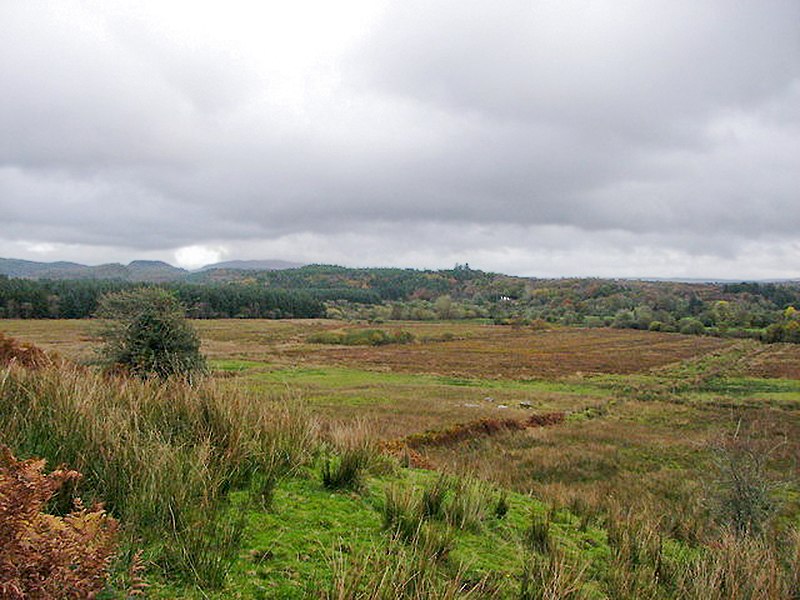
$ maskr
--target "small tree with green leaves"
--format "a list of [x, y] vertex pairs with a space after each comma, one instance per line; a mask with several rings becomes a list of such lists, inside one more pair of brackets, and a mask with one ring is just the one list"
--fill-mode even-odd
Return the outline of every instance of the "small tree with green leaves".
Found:
[[104, 321], [99, 333], [105, 344], [101, 351], [102, 361], [111, 367], [124, 370], [141, 377], [168, 377], [173, 375], [188, 376], [205, 370], [205, 360], [200, 351], [200, 340], [195, 330], [185, 317], [184, 308], [172, 294], [163, 289], [147, 287], [107, 294], [100, 299], [96, 316]]

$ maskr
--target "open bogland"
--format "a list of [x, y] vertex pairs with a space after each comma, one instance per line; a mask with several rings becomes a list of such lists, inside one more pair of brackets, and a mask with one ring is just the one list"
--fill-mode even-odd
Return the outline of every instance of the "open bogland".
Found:
[[[216, 376], [193, 386], [104, 377], [86, 368], [62, 364], [29, 369], [15, 364], [0, 370], [0, 437], [19, 458], [45, 457], [51, 469], [63, 464], [84, 474], [75, 492], [88, 505], [99, 499], [120, 524], [118, 554], [105, 595], [118, 598], [145, 588], [153, 596], [387, 598], [404, 597], [619, 598], [796, 598], [799, 568], [797, 468], [800, 383], [792, 380], [796, 346], [601, 329], [536, 331], [465, 322], [391, 323], [381, 328], [411, 332], [415, 341], [401, 345], [345, 346], [312, 342], [314, 334], [344, 328], [340, 321], [215, 321], [197, 323]], [[0, 329], [72, 356], [91, 356], [84, 323], [1, 321]], [[535, 427], [459, 427], [460, 423], [520, 421], [555, 412], [564, 416]], [[409, 469], [413, 452], [437, 470]], [[518, 378], [506, 363], [528, 371]]]

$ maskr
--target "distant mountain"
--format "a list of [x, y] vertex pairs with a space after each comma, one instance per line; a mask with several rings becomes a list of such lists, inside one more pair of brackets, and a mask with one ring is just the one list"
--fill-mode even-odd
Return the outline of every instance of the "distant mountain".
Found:
[[[183, 280], [190, 276], [190, 272], [162, 261], [144, 260], [135, 260], [127, 265], [113, 263], [91, 266], [66, 261], [50, 262], [40, 262], [17, 259], [0, 258], [0, 274], [13, 278], [36, 279], [107, 279], [156, 283]], [[279, 260], [233, 260], [205, 266], [193, 273], [192, 280], [225, 281], [242, 279], [242, 271], [271, 271], [301, 267], [302, 263]]]
[[305, 263], [301, 263], [279, 260], [231, 260], [203, 266], [199, 271], [206, 271], [214, 269], [242, 270], [261, 271], [279, 270], [302, 267]]
[[160, 261], [133, 261], [128, 266], [117, 263], [112, 263], [95, 266], [89, 266], [76, 263], [59, 261], [48, 263], [15, 259], [8, 259], [0, 258], [0, 275], [17, 278], [36, 279], [114, 279], [139, 282], [161, 282], [178, 280], [184, 278], [189, 272]]
[[16, 259], [12, 259], [0, 258], [0, 275], [5, 275], [9, 277], [26, 278], [47, 278], [50, 273], [68, 273], [76, 277], [81, 277], [89, 267], [76, 263], [60, 261], [59, 262], [45, 263]]
[[189, 273], [184, 269], [178, 268], [162, 261], [134, 260], [126, 266], [129, 274], [128, 278], [132, 281], [160, 282], [169, 281], [173, 281], [182, 278]]

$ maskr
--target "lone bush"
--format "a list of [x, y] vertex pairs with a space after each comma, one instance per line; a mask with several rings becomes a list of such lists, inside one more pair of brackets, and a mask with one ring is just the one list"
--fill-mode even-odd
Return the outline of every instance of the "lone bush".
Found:
[[205, 370], [205, 361], [200, 351], [200, 340], [195, 330], [186, 319], [183, 307], [175, 297], [165, 290], [157, 288], [142, 288], [104, 295], [100, 300], [96, 316], [104, 320], [105, 324], [99, 333], [106, 343], [101, 352], [104, 361], [113, 368], [121, 369], [142, 377], [158, 376], [163, 378], [173, 375], [188, 375]]
[[696, 319], [687, 317], [680, 320], [678, 325], [680, 333], [688, 335], [701, 335], [705, 333], [706, 329], [703, 323]]
[[406, 344], [414, 342], [414, 337], [412, 333], [404, 330], [399, 330], [390, 332], [380, 329], [355, 329], [344, 331], [331, 331], [321, 332], [308, 336], [307, 341], [313, 343], [354, 346], [379, 346], [391, 344]]
[[778, 506], [775, 493], [781, 484], [772, 479], [768, 473], [767, 464], [774, 448], [768, 449], [748, 435], [740, 433], [738, 428], [734, 435], [722, 439], [713, 446], [715, 468], [714, 495], [712, 499], [712, 509], [721, 524], [730, 528], [738, 535], [758, 534], [764, 530], [770, 518], [776, 513]]

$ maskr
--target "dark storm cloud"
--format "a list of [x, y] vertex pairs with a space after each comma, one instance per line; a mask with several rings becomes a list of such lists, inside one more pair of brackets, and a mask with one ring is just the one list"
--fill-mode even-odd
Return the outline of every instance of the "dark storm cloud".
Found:
[[587, 264], [635, 268], [701, 259], [710, 269], [748, 253], [760, 257], [750, 268], [761, 271], [775, 257], [795, 257], [800, 222], [800, 4], [795, 1], [461, 2], [408, 2], [389, 3], [350, 44], [335, 44], [305, 31], [326, 24], [289, 18], [303, 42], [268, 45], [282, 24], [259, 37], [258, 26], [247, 29], [247, 7], [235, 3], [202, 25], [192, 12], [175, 11], [172, 29], [147, 5], [76, 2], [6, 3], [0, 7], [0, 82], [0, 251], [19, 243], [74, 245], [85, 259], [92, 247], [166, 252], [182, 246], [210, 244], [253, 256], [277, 251], [289, 258], [363, 263], [367, 246], [372, 263], [438, 264], [485, 255], [488, 267], [536, 273], [537, 261], [550, 261], [573, 273]]

